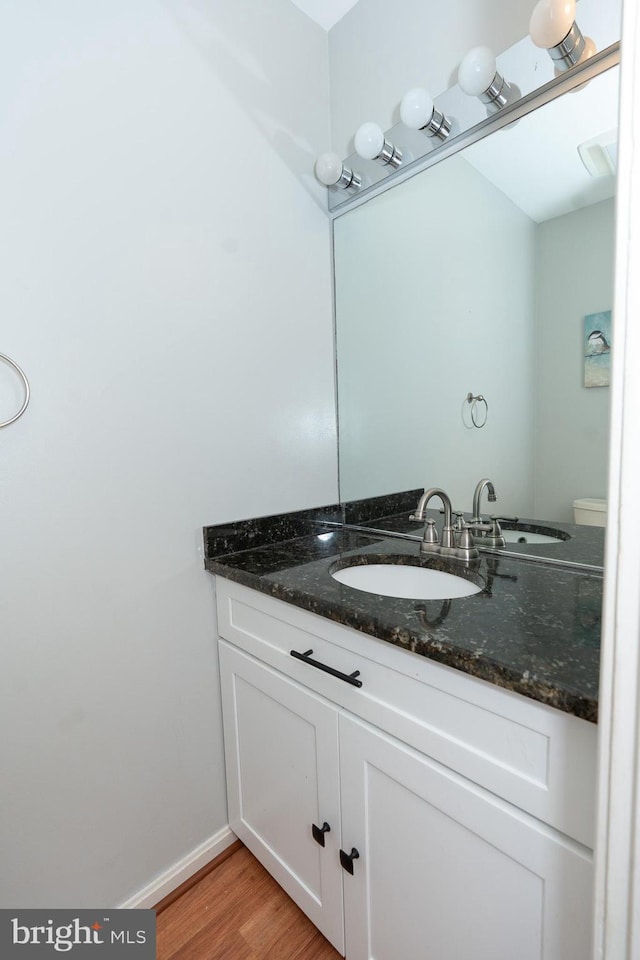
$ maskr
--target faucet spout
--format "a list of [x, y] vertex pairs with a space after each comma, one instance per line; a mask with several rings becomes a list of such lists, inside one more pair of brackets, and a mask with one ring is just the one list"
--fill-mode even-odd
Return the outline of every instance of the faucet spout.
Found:
[[493, 482], [487, 478], [483, 478], [477, 484], [474, 492], [473, 499], [472, 512], [473, 520], [477, 521], [481, 521], [481, 496], [486, 487], [489, 502], [495, 502], [497, 499]]
[[415, 513], [411, 518], [424, 522], [426, 519], [425, 512], [428, 504], [433, 497], [437, 497], [441, 500], [444, 510], [444, 523], [442, 533], [442, 547], [451, 547], [455, 546], [454, 532], [452, 526], [452, 508], [450, 498], [443, 489], [434, 487], [425, 490], [418, 503]]

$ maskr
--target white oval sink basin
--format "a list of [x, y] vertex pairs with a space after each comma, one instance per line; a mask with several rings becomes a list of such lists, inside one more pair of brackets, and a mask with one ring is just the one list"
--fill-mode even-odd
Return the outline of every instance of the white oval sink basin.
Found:
[[482, 588], [470, 580], [438, 570], [408, 565], [379, 563], [355, 565], [335, 571], [331, 575], [339, 582], [359, 590], [385, 596], [408, 599], [450, 599], [464, 597], [479, 593]]
[[564, 538], [539, 533], [513, 529], [506, 529], [502, 528], [502, 533], [507, 543], [537, 544], [550, 543], [562, 543]]

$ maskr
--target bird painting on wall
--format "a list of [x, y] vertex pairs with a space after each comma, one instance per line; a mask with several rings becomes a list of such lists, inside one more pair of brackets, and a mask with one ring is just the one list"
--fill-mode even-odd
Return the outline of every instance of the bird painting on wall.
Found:
[[611, 310], [584, 316], [584, 384], [586, 388], [592, 387], [609, 386], [609, 380], [611, 343]]

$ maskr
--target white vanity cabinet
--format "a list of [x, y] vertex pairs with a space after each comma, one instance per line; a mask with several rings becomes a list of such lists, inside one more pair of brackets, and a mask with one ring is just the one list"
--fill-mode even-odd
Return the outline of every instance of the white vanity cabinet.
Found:
[[[590, 956], [593, 806], [596, 733], [594, 725], [434, 663], [234, 583], [217, 578], [221, 670], [230, 825], [334, 945], [351, 960], [573, 960]], [[328, 666], [351, 681], [316, 668], [310, 661]], [[291, 656], [291, 650], [308, 655], [303, 661]]]

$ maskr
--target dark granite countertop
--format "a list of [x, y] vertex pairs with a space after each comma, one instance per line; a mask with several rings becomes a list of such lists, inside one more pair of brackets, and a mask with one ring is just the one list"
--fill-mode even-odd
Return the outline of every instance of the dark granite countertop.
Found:
[[[600, 574], [570, 566], [560, 566], [487, 553], [469, 568], [458, 561], [420, 557], [417, 542], [340, 526], [344, 504], [309, 511], [205, 528], [206, 570], [352, 628], [592, 722], [597, 720], [602, 581]], [[340, 584], [329, 574], [334, 568], [350, 565], [357, 556], [374, 563], [393, 557], [394, 561], [450, 571], [470, 578], [483, 587], [480, 594], [452, 600], [404, 600], [368, 593]], [[582, 528], [574, 528], [572, 538], [579, 542]], [[357, 516], [351, 521], [361, 525], [364, 518]]]

